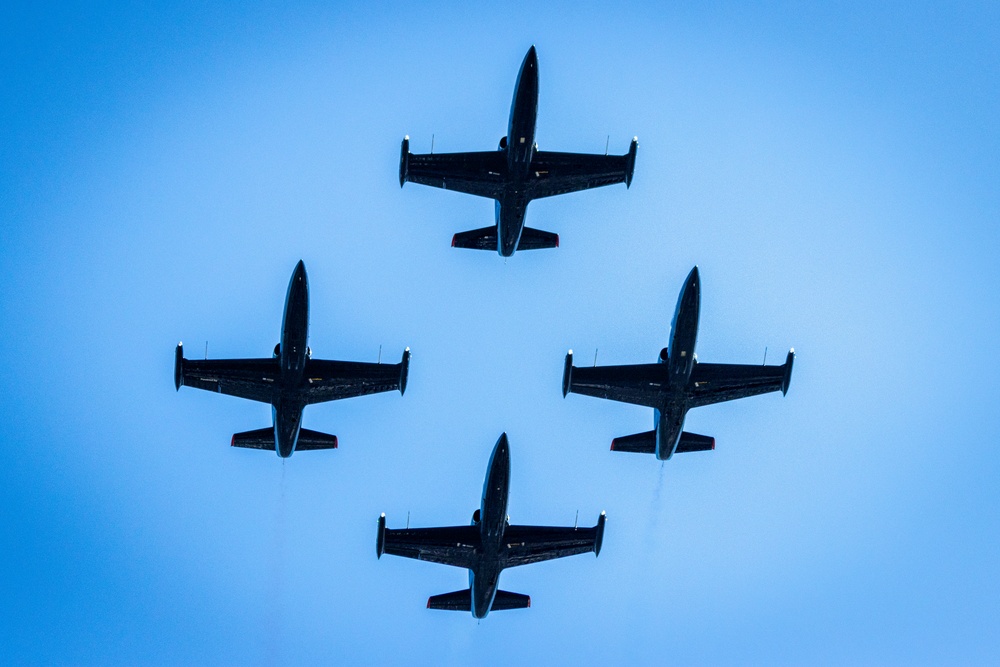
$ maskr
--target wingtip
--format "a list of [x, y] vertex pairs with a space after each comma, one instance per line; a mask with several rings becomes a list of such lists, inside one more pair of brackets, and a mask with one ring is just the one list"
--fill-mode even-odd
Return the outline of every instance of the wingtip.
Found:
[[183, 384], [183, 364], [184, 360], [183, 355], [183, 343], [181, 340], [175, 348], [175, 358], [174, 375], [175, 391], [179, 391], [180, 386]]
[[451, 242], [451, 246], [452, 248], [456, 247], [457, 238], [457, 234], [455, 234], [452, 239]]

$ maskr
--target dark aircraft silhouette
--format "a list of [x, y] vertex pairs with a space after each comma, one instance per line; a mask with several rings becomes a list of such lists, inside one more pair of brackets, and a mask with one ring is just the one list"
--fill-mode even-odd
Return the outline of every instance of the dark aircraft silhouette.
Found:
[[536, 52], [533, 45], [525, 57], [518, 76], [511, 109], [507, 136], [501, 138], [497, 151], [434, 154], [410, 154], [408, 135], [402, 142], [399, 179], [401, 186], [408, 181], [495, 199], [495, 226], [454, 234], [452, 247], [498, 251], [501, 256], [510, 257], [515, 251], [559, 247], [559, 235], [523, 226], [527, 207], [531, 200], [622, 182], [628, 187], [632, 179], [638, 142], [633, 138], [628, 154], [617, 156], [538, 151], [535, 136], [538, 95], [538, 76]]
[[337, 436], [300, 428], [305, 405], [398, 389], [402, 395], [406, 388], [410, 351], [407, 347], [399, 364], [364, 363], [312, 359], [307, 343], [309, 318], [308, 283], [304, 265], [301, 260], [294, 269], [287, 292], [280, 343], [275, 346], [272, 359], [188, 360], [183, 357], [183, 344], [178, 344], [175, 355], [174, 381], [177, 389], [184, 385], [272, 404], [273, 427], [234, 434], [231, 446], [276, 451], [279, 457], [288, 457], [297, 450], [337, 449]]
[[783, 366], [767, 366], [699, 363], [694, 352], [700, 307], [700, 281], [698, 268], [694, 267], [688, 276], [680, 294], [672, 323], [670, 346], [661, 350], [657, 364], [590, 367], [573, 367], [572, 350], [567, 354], [562, 385], [563, 395], [572, 392], [654, 408], [654, 430], [614, 439], [610, 448], [614, 451], [655, 454], [659, 460], [669, 460], [674, 453], [714, 450], [715, 438], [683, 431], [683, 424], [687, 411], [692, 408], [780, 390], [784, 394], [788, 391], [795, 351], [790, 350]]
[[484, 485], [480, 509], [474, 512], [470, 526], [409, 529], [386, 529], [385, 513], [378, 519], [377, 556], [385, 553], [469, 569], [470, 588], [430, 597], [427, 608], [458, 611], [471, 611], [474, 617], [482, 619], [491, 611], [530, 607], [530, 596], [498, 590], [499, 575], [503, 569], [592, 551], [599, 555], [607, 516], [602, 512], [594, 528], [571, 528], [510, 525], [507, 510], [510, 470], [508, 438], [504, 432], [500, 437], [492, 453]]

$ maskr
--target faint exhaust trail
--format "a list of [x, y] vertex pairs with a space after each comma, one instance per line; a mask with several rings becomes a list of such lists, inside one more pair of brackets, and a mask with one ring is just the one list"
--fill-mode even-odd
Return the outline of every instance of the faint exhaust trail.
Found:
[[268, 550], [264, 612], [265, 612], [264, 659], [265, 664], [283, 664], [282, 651], [285, 615], [285, 589], [284, 568], [286, 560], [286, 536], [287, 532], [286, 519], [286, 478], [285, 459], [282, 459], [282, 464], [278, 498], [274, 510], [270, 542]]
[[656, 531], [658, 530], [663, 512], [661, 500], [665, 477], [665, 461], [661, 461], [658, 478], [651, 500], [649, 514], [649, 525], [647, 531], [648, 540], [650, 547], [654, 544], [657, 537]]

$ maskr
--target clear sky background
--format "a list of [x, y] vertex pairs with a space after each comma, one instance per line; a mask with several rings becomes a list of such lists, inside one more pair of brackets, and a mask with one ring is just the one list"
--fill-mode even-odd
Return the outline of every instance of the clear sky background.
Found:
[[[3, 346], [0, 491], [0, 662], [19, 664], [641, 663], [648, 664], [997, 664], [1000, 660], [1000, 355], [997, 350], [1000, 227], [1000, 14], [995, 3], [840, 3], [826, 10], [781, 3], [572, 4], [487, 6], [457, 4], [216, 3], [6, 3], [0, 10], [0, 325]], [[492, 223], [493, 202], [397, 181], [399, 141], [407, 133], [416, 152], [491, 149], [504, 134], [517, 68], [531, 43], [539, 49], [540, 95], [537, 140], [542, 149], [624, 153], [633, 134], [641, 140], [633, 183], [532, 203], [527, 224], [561, 234], [558, 250], [499, 255], [449, 248], [452, 233]], [[229, 448], [230, 434], [271, 424], [267, 406], [172, 385], [173, 346], [182, 339], [191, 357], [268, 356], [277, 341], [287, 280], [301, 257], [312, 285], [311, 346], [318, 358], [397, 361], [405, 345], [414, 350], [407, 395], [385, 394], [310, 407], [304, 426], [340, 436], [340, 450], [277, 456]], [[717, 438], [717, 451], [670, 460], [608, 452], [611, 438], [651, 428], [651, 410], [559, 392], [564, 353], [573, 347], [578, 362], [651, 363], [666, 342], [678, 289], [695, 263], [702, 274], [701, 360], [738, 363], [780, 362], [790, 346], [798, 352], [790, 391], [696, 410], [686, 426]], [[485, 618], [425, 610], [426, 597], [467, 586], [465, 571], [375, 554], [376, 517], [384, 510], [392, 527], [463, 524], [477, 506], [489, 452], [504, 429], [512, 448], [511, 520], [535, 524], [592, 524], [602, 509], [609, 517], [603, 552], [504, 572], [502, 588], [532, 595], [532, 608]]]

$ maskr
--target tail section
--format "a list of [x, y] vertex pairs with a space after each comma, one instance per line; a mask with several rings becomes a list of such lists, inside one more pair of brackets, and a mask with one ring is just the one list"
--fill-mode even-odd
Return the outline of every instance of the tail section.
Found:
[[522, 233], [517, 247], [517, 251], [526, 250], [555, 248], [559, 247], [559, 239], [558, 234], [553, 233], [528, 227], [522, 227]]
[[[245, 448], [275, 451], [274, 428], [268, 428], [233, 434], [231, 446]], [[338, 440], [336, 436], [301, 428], [295, 451], [334, 449], [338, 448]]]
[[[471, 604], [472, 600], [470, 588], [449, 593], [432, 596], [428, 599], [427, 608], [441, 610], [470, 612], [472, 608]], [[493, 603], [490, 610], [495, 611], [530, 608], [530, 596], [501, 590], [497, 590]]]
[[[611, 450], [624, 452], [650, 454], [656, 454], [656, 430], [616, 438], [612, 441]], [[684, 431], [681, 435], [674, 453], [684, 453], [715, 450], [715, 438]]]
[[495, 225], [489, 227], [457, 233], [453, 237], [451, 247], [470, 249], [489, 250], [494, 252], [498, 251], [498, 244], [497, 229]]

